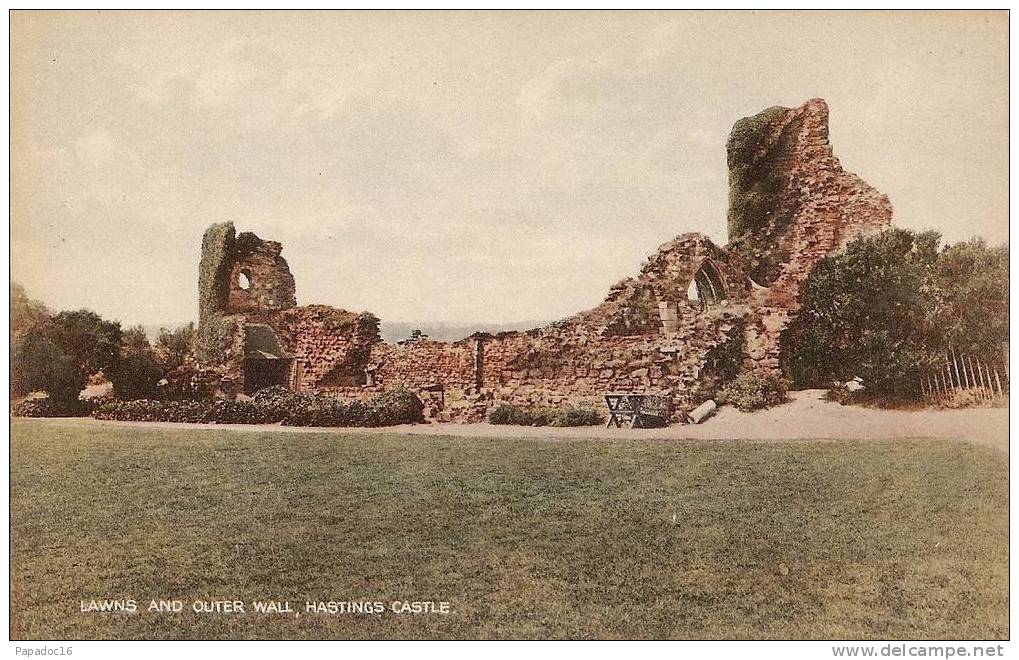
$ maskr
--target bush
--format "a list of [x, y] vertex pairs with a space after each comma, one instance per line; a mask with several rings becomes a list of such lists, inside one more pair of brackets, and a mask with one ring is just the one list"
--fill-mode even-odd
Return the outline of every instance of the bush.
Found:
[[193, 349], [195, 338], [195, 330], [193, 322], [172, 330], [161, 327], [154, 347], [159, 360], [167, 369], [172, 370], [178, 369], [193, 360]]
[[84, 386], [84, 379], [81, 373], [55, 342], [33, 331], [26, 334], [13, 344], [11, 356], [11, 390], [13, 395], [23, 395], [35, 391], [46, 391], [53, 400], [68, 403], [75, 402]]
[[199, 423], [245, 424], [281, 424], [289, 426], [359, 427], [373, 427], [423, 422], [423, 405], [412, 392], [398, 387], [368, 401], [342, 401], [326, 395], [292, 392], [282, 387], [276, 386], [258, 392], [249, 400], [229, 401], [225, 400], [205, 401], [163, 401], [143, 399], [131, 401], [106, 401], [96, 406], [92, 415], [98, 419], [129, 421], [157, 421]]
[[376, 426], [388, 426], [409, 423], [418, 423], [424, 421], [424, 406], [420, 399], [410, 390], [400, 387], [396, 387], [385, 392], [371, 402], [369, 416]]
[[826, 400], [838, 403], [841, 405], [849, 405], [857, 401], [855, 396], [854, 398], [854, 393], [849, 391], [844, 384], [840, 383], [833, 386], [826, 391], [825, 398]]
[[52, 317], [40, 329], [40, 333], [55, 343], [81, 373], [82, 380], [116, 363], [120, 355], [122, 336], [122, 332], [119, 322], [106, 321], [90, 310], [82, 309], [75, 311], [62, 311]]
[[566, 427], [594, 426], [603, 424], [605, 420], [601, 413], [591, 408], [579, 407], [571, 406], [559, 411], [555, 426]]
[[489, 423], [495, 425], [524, 425], [528, 426], [533, 425], [534, 419], [533, 415], [529, 412], [516, 406], [508, 404], [501, 404], [493, 410], [492, 410], [488, 417]]
[[211, 368], [206, 368], [185, 364], [173, 369], [167, 369], [164, 373], [166, 383], [159, 386], [157, 398], [164, 400], [188, 400], [211, 399], [219, 387], [222, 379], [222, 372]]
[[126, 400], [147, 399], [156, 397], [158, 383], [162, 377], [162, 371], [152, 356], [145, 352], [131, 354], [122, 358], [113, 366], [109, 370], [109, 377], [114, 387], [114, 392], [117, 398]]
[[49, 310], [40, 302], [29, 298], [23, 287], [11, 280], [10, 285], [10, 335], [12, 343], [18, 338], [30, 331], [38, 328], [48, 321], [50, 314]]
[[60, 399], [49, 396], [27, 399], [12, 406], [11, 415], [17, 417], [73, 417], [86, 415], [89, 410], [88, 404], [79, 400]]
[[492, 410], [488, 417], [489, 424], [497, 425], [574, 427], [598, 425], [604, 422], [604, 418], [595, 410], [590, 408], [571, 406], [558, 410], [547, 408], [540, 408], [524, 409], [514, 405], [504, 403]]
[[720, 405], [731, 405], [742, 411], [747, 412], [766, 408], [780, 404], [787, 400], [788, 388], [788, 382], [779, 375], [768, 372], [745, 372], [729, 383], [719, 394], [716, 402]]
[[816, 387], [860, 377], [867, 384], [868, 396], [918, 400], [922, 395], [919, 378], [934, 364], [943, 363], [948, 350], [961, 351], [971, 356], [996, 359], [1008, 337], [1008, 247], [989, 247], [977, 240], [940, 249], [940, 236], [935, 232], [918, 233], [892, 228], [876, 235], [854, 239], [842, 250], [824, 258], [805, 281], [801, 295], [802, 309], [781, 337], [783, 369], [799, 386]]
[[119, 353], [119, 357], [130, 356], [145, 353], [152, 354], [152, 347], [148, 340], [146, 332], [143, 326], [138, 325], [133, 327], [122, 330], [121, 337], [121, 343]]

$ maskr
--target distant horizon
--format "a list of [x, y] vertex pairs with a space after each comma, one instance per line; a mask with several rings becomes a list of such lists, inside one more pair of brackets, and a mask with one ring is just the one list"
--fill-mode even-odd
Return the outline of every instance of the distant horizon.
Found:
[[197, 272], [202, 232], [212, 222], [234, 221], [236, 228], [279, 243], [295, 277], [298, 304], [323, 304], [415, 323], [501, 326], [532, 318], [562, 319], [600, 304], [612, 283], [638, 273], [642, 259], [679, 234], [699, 231], [721, 245], [727, 243], [727, 137], [734, 122], [775, 105], [796, 106], [818, 96], [829, 102], [831, 146], [844, 167], [890, 197], [898, 228], [939, 231], [947, 244], [981, 236], [990, 244], [1008, 243], [1008, 13], [1004, 11], [792, 11], [366, 12], [11, 11], [11, 277], [52, 310], [89, 308], [128, 327], [197, 319]]
[[[405, 326], [411, 329], [415, 326], [439, 327], [449, 329], [457, 329], [466, 327], [491, 326], [497, 331], [508, 326], [524, 326], [539, 327], [565, 319], [591, 308], [583, 308], [555, 318], [537, 318], [510, 320], [482, 320], [440, 319], [434, 320], [397, 318], [393, 319], [379, 318], [381, 324]], [[148, 332], [154, 329], [157, 333], [160, 328], [176, 329], [190, 322], [198, 324], [197, 297], [194, 317], [171, 322], [166, 320], [156, 321], [129, 322], [119, 318], [107, 318], [121, 323], [122, 328], [142, 326], [151, 338], [155, 338]], [[63, 308], [57, 308], [38, 296], [34, 295], [27, 287], [23, 287], [28, 298], [44, 304], [50, 312], [71, 311], [90, 308], [82, 305]], [[1007, 239], [996, 242], [987, 241], [982, 236], [973, 236], [969, 238], [948, 242], [942, 235], [941, 244], [942, 248], [959, 243], [974, 240], [984, 240], [989, 246], [1010, 246]], [[303, 302], [298, 298], [298, 306], [325, 304], [316, 302]], [[368, 312], [377, 315], [372, 309], [349, 310], [357, 313]], [[605, 286], [605, 295], [608, 295], [611, 282]], [[12, 284], [24, 285], [13, 278]], [[914, 231], [925, 231], [922, 227]], [[637, 275], [636, 269], [632, 275]]]

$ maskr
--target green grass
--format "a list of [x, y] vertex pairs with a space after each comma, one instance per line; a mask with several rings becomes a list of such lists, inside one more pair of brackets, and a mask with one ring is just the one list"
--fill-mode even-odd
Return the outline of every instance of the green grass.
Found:
[[[486, 439], [385, 435], [169, 430], [13, 420], [11, 440], [11, 633], [14, 638], [996, 638], [1007, 637], [1007, 458], [1000, 452], [967, 444], [929, 441], [760, 444], [729, 442]], [[303, 612], [304, 600], [444, 600], [453, 604], [449, 615], [300, 615], [195, 615], [189, 603], [199, 599], [287, 599]], [[184, 614], [81, 614], [79, 599], [112, 598], [182, 598]]]

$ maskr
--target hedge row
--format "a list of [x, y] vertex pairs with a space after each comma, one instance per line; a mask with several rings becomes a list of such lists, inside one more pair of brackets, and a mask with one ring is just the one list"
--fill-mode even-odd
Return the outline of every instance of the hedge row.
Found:
[[367, 401], [341, 401], [330, 396], [292, 392], [283, 387], [272, 387], [257, 393], [250, 400], [180, 401], [139, 400], [133, 401], [108, 400], [96, 406], [91, 415], [97, 419], [127, 421], [239, 424], [279, 424], [290, 426], [352, 427], [376, 427], [423, 422], [423, 405], [413, 392], [400, 388], [391, 390]]
[[68, 401], [46, 397], [27, 399], [12, 406], [11, 415], [17, 417], [70, 417], [83, 416], [89, 414], [89, 406], [87, 402], [81, 401]]
[[602, 424], [605, 420], [598, 411], [588, 408], [571, 406], [560, 409], [540, 408], [526, 409], [509, 404], [501, 404], [490, 413], [488, 419], [490, 424], [500, 425], [541, 426], [568, 427], [589, 426]]

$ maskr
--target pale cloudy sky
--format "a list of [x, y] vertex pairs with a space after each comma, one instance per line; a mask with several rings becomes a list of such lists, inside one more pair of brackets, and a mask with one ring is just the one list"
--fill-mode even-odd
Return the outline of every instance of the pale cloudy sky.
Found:
[[298, 301], [373, 311], [384, 319], [463, 322], [558, 318], [599, 303], [612, 283], [637, 271], [643, 258], [674, 235], [697, 230], [725, 243], [726, 175], [724, 144], [733, 121], [773, 105], [795, 105], [820, 96], [830, 104], [832, 142], [844, 165], [890, 196], [899, 226], [939, 229], [951, 243], [978, 234], [993, 242], [1007, 241], [1007, 13], [322, 13], [14, 13], [11, 17], [12, 273], [32, 295], [55, 309], [88, 307], [129, 324], [185, 321], [197, 317], [196, 283], [201, 234], [209, 223], [232, 220], [239, 230], [280, 241], [297, 282]]

